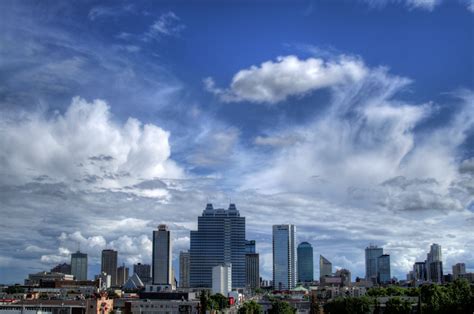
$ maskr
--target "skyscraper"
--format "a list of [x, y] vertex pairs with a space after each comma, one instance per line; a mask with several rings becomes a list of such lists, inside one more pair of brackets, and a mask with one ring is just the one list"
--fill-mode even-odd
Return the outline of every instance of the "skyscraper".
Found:
[[122, 286], [128, 281], [129, 275], [129, 269], [127, 266], [126, 268], [124, 264], [123, 265], [117, 268], [117, 274], [116, 285], [121, 287]]
[[458, 263], [452, 266], [453, 278], [454, 280], [458, 279], [459, 275], [467, 273], [466, 272], [466, 268], [465, 263]]
[[133, 266], [133, 270], [134, 274], [137, 274], [141, 281], [145, 284], [151, 283], [151, 266], [147, 264], [143, 264], [139, 263]]
[[248, 253], [256, 253], [256, 241], [254, 240], [246, 240], [245, 248], [245, 252]]
[[440, 245], [433, 243], [430, 248], [430, 252], [427, 254], [427, 258], [425, 262], [426, 266], [427, 276], [427, 280], [433, 282], [441, 283], [443, 280], [442, 250]]
[[382, 255], [383, 255], [383, 248], [378, 248], [377, 246], [371, 245], [365, 249], [365, 258], [366, 276], [366, 280], [371, 281], [374, 283], [378, 282], [377, 281], [377, 258]]
[[74, 279], [80, 281], [87, 280], [88, 262], [87, 254], [77, 251], [76, 253], [72, 253], [71, 256], [71, 274], [76, 278]]
[[167, 226], [163, 224], [158, 225], [158, 230], [153, 231], [152, 265], [152, 278], [153, 284], [160, 285], [172, 285], [174, 280], [172, 277], [172, 253], [170, 233]]
[[414, 266], [413, 267], [413, 279], [417, 281], [425, 281], [427, 277], [426, 274], [426, 264], [423, 262], [415, 262]]
[[115, 251], [111, 249], [105, 249], [102, 251], [101, 262], [101, 272], [105, 272], [106, 274], [111, 276], [111, 285], [113, 286], [117, 285], [117, 255], [118, 255], [117, 251]]
[[273, 225], [273, 282], [274, 288], [280, 290], [286, 290], [294, 288], [296, 285], [297, 273], [295, 235], [295, 225], [285, 224], [287, 225]]
[[246, 283], [245, 264], [245, 218], [240, 216], [239, 212], [234, 204], [230, 204], [228, 210], [222, 209], [214, 209], [212, 204], [207, 204], [206, 208], [198, 219], [198, 230], [190, 232], [190, 287], [212, 287], [212, 268], [217, 265], [221, 265], [225, 263], [232, 265], [232, 282], [233, 288], [244, 288]]
[[255, 290], [255, 289], [260, 287], [259, 263], [259, 254], [255, 253], [248, 253], [245, 255], [246, 261], [246, 286], [248, 289]]
[[326, 276], [331, 276], [332, 274], [332, 263], [327, 259], [324, 256], [320, 255], [319, 265], [320, 273], [320, 281], [322, 281], [321, 277], [322, 278], [324, 278]]
[[390, 283], [391, 279], [390, 259], [390, 255], [386, 254], [383, 254], [377, 258], [377, 282], [380, 284], [385, 284]]
[[297, 269], [298, 277], [298, 282], [311, 282], [314, 278], [314, 274], [313, 249], [311, 245], [307, 242], [303, 242], [298, 245], [297, 252], [297, 261], [298, 265]]
[[189, 275], [190, 269], [190, 253], [188, 252], [182, 252], [184, 251], [180, 252], [179, 261], [179, 272], [180, 270], [179, 279], [179, 287], [184, 288], [189, 288], [190, 284], [190, 273]]

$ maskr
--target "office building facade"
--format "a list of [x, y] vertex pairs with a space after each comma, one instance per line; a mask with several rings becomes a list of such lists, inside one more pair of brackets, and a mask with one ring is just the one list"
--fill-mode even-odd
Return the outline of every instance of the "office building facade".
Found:
[[319, 263], [320, 277], [320, 281], [322, 281], [324, 277], [331, 276], [332, 274], [332, 264], [328, 259], [321, 255], [320, 256]]
[[452, 266], [453, 279], [455, 280], [459, 278], [459, 274], [460, 275], [466, 274], [466, 268], [465, 263], [458, 263]]
[[148, 284], [152, 282], [151, 277], [151, 266], [148, 264], [144, 264], [138, 263], [133, 265], [133, 273], [137, 275], [140, 279], [143, 284]]
[[369, 245], [365, 250], [365, 260], [366, 276], [366, 280], [375, 283], [377, 283], [377, 273], [378, 275], [377, 266], [377, 260], [382, 254], [383, 256], [383, 249], [373, 245]]
[[117, 268], [117, 274], [116, 285], [120, 287], [122, 286], [128, 281], [129, 277], [129, 268], [124, 265], [123, 265]]
[[88, 266], [88, 258], [86, 253], [82, 253], [79, 251], [75, 252], [77, 253], [72, 253], [71, 256], [71, 274], [74, 276], [75, 280], [82, 281], [83, 281], [87, 280]]
[[296, 229], [294, 225], [288, 224], [284, 225], [273, 225], [273, 239], [272, 243], [273, 249], [273, 281], [274, 289], [279, 290], [288, 290], [293, 288], [296, 286], [297, 276], [297, 262], [295, 238]]
[[439, 244], [434, 243], [430, 247], [430, 251], [427, 255], [427, 258], [425, 262], [426, 272], [427, 276], [427, 280], [432, 282], [439, 283], [443, 282], [442, 257], [442, 250]]
[[298, 245], [297, 252], [297, 264], [298, 282], [311, 282], [314, 278], [314, 273], [313, 248], [308, 242], [303, 242]]
[[232, 290], [232, 264], [223, 264], [221, 265], [217, 265], [212, 268], [212, 290], [213, 294], [219, 293], [225, 296]]
[[101, 272], [103, 272], [111, 276], [111, 285], [113, 286], [117, 285], [117, 266], [118, 252], [114, 250], [110, 249], [105, 249], [102, 251], [101, 260]]
[[254, 240], [246, 240], [245, 249], [245, 253], [247, 254], [251, 254], [256, 253], [256, 241]]
[[246, 261], [246, 288], [250, 290], [255, 290], [255, 289], [260, 287], [259, 263], [259, 254], [255, 253], [248, 253], [245, 255]]
[[182, 252], [184, 251], [180, 252], [179, 261], [179, 272], [180, 270], [179, 279], [179, 287], [184, 288], [189, 288], [190, 286], [190, 253], [188, 252]]
[[214, 209], [212, 204], [207, 204], [206, 208], [198, 219], [198, 230], [190, 232], [190, 286], [194, 288], [199, 287], [212, 288], [212, 268], [217, 265], [228, 264], [232, 264], [232, 282], [233, 288], [245, 288], [246, 283], [245, 262], [245, 218], [240, 216], [240, 212], [236, 208], [235, 204], [230, 204], [228, 209]]
[[391, 278], [390, 259], [390, 255], [386, 254], [383, 254], [377, 258], [377, 283], [382, 284], [387, 284], [391, 282]]
[[172, 278], [172, 252], [170, 232], [167, 226], [163, 224], [158, 226], [158, 230], [153, 231], [152, 263], [152, 280], [153, 284], [158, 285], [172, 285], [174, 282], [174, 278]]

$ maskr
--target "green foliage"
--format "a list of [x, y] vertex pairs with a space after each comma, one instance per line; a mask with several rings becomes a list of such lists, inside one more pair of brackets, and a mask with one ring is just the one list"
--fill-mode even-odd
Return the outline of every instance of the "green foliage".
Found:
[[452, 314], [460, 313], [474, 313], [474, 293], [473, 289], [465, 279], [459, 279], [445, 286], [433, 285], [426, 285], [421, 287], [421, 300], [423, 304], [423, 313], [443, 314], [454, 313]]
[[10, 286], [4, 290], [8, 294], [25, 293], [25, 289], [23, 287], [17, 286]]
[[209, 292], [206, 290], [201, 290], [199, 300], [200, 298], [200, 314], [205, 314], [209, 304]]
[[334, 314], [364, 314], [369, 312], [370, 308], [370, 303], [371, 303], [369, 299], [365, 297], [347, 297], [343, 298], [341, 297], [333, 300], [329, 302], [324, 305], [324, 309], [325, 313]]
[[218, 293], [209, 297], [209, 302], [208, 309], [214, 309], [221, 310], [226, 308], [230, 306], [229, 305], [228, 298], [223, 295], [219, 293]]
[[263, 294], [264, 292], [265, 291], [261, 288], [256, 288], [254, 292], [256, 293], [254, 294]]
[[271, 314], [292, 314], [296, 313], [296, 309], [294, 308], [287, 302], [276, 300], [273, 302], [272, 303], [272, 307], [269, 311], [268, 313]]
[[387, 301], [385, 309], [384, 314], [402, 314], [411, 313], [411, 307], [412, 309], [411, 303], [407, 301], [403, 301], [398, 297], [393, 297]]
[[240, 307], [239, 312], [239, 314], [258, 314], [263, 313], [263, 311], [262, 306], [253, 300], [251, 301], [246, 302]]

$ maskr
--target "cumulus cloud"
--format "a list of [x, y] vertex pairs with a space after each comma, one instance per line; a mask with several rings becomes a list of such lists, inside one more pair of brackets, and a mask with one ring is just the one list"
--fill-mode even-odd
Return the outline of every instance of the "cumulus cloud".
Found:
[[331, 60], [327, 61], [317, 58], [309, 58], [305, 60], [300, 59], [296, 56], [291, 55], [289, 56], [279, 57], [274, 61], [268, 61], [264, 62], [259, 66], [251, 66], [250, 68], [241, 70], [234, 75], [229, 88], [223, 89], [216, 87], [214, 80], [210, 77], [204, 79], [204, 83], [207, 90], [215, 94], [224, 102], [236, 102], [247, 101], [257, 103], [265, 103], [274, 104], [283, 101], [291, 96], [301, 96], [309, 93], [315, 90], [359, 81], [365, 77], [367, 69], [361, 60], [351, 57], [341, 56], [336, 60]]
[[362, 0], [367, 3], [372, 7], [377, 7], [384, 6], [391, 3], [392, 4], [401, 4], [406, 6], [407, 8], [412, 9], [420, 9], [424, 10], [431, 11], [443, 1], [441, 0]]
[[114, 121], [109, 107], [104, 101], [96, 100], [90, 103], [76, 96], [64, 114], [56, 113], [51, 117], [44, 113], [26, 113], [22, 116], [3, 116], [0, 121], [2, 134], [0, 145], [5, 148], [0, 154], [0, 169], [9, 176], [17, 178], [46, 175], [57, 180], [76, 181], [84, 180], [89, 183], [116, 184], [122, 181], [126, 182], [135, 178], [147, 178], [162, 177], [179, 178], [183, 176], [183, 172], [170, 158], [169, 132], [151, 124], [144, 124], [131, 117], [123, 124]]

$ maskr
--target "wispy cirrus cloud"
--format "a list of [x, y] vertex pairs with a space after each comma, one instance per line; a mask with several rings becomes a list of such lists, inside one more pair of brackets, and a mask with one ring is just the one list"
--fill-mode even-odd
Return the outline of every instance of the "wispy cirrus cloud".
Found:
[[89, 13], [88, 14], [88, 18], [92, 21], [102, 18], [113, 17], [118, 17], [127, 14], [135, 13], [135, 7], [131, 4], [125, 4], [127, 5], [105, 6], [96, 6], [90, 9]]
[[149, 28], [149, 29], [144, 35], [144, 40], [158, 40], [163, 37], [178, 37], [181, 33], [186, 27], [182, 22], [180, 18], [173, 12], [169, 11], [160, 15], [153, 23]]

